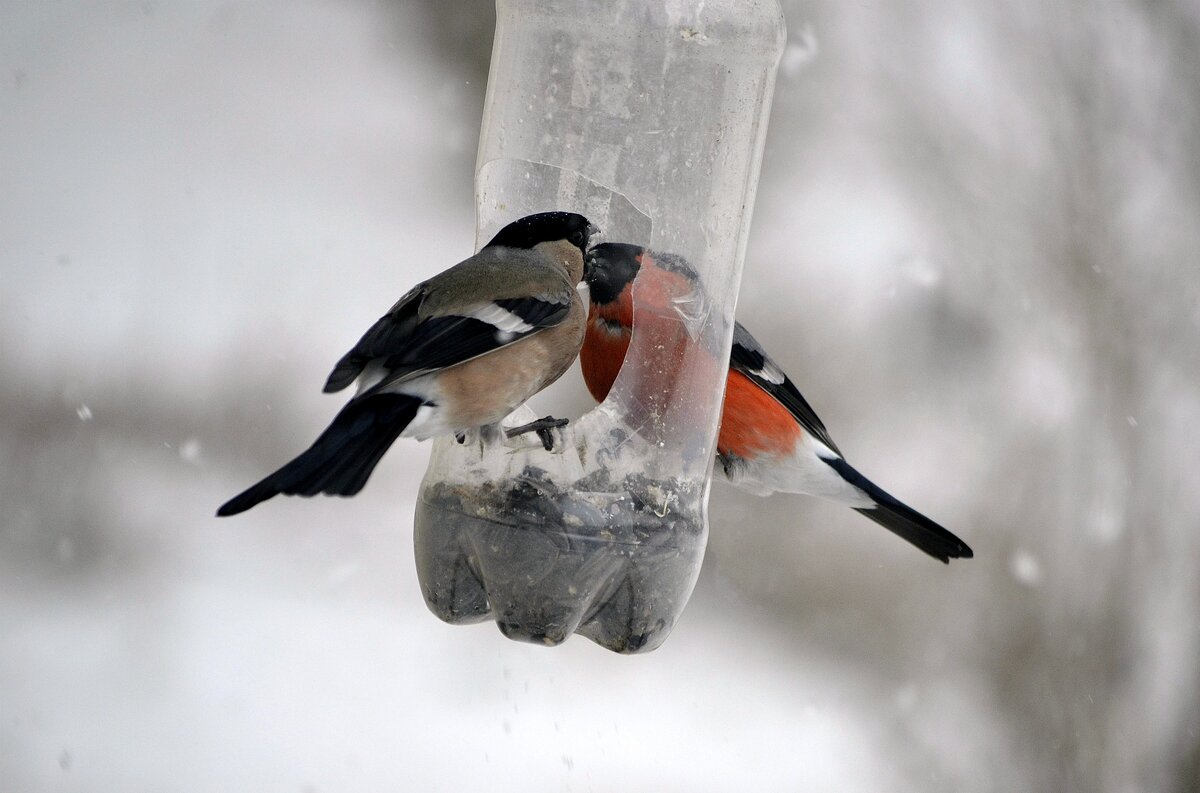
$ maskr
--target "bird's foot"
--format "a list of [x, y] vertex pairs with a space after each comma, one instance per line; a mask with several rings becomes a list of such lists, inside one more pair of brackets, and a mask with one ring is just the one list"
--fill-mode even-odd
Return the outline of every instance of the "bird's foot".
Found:
[[517, 436], [531, 432], [536, 433], [546, 451], [551, 451], [553, 447], [553, 435], [551, 430], [563, 427], [569, 423], [568, 419], [560, 419], [548, 416], [517, 427], [504, 430], [506, 437], [511, 439]]

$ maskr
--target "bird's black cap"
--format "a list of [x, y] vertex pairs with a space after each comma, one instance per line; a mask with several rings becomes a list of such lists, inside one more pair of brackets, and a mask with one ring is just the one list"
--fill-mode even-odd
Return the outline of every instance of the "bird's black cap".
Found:
[[535, 214], [523, 217], [505, 226], [485, 247], [501, 246], [514, 248], [529, 249], [541, 243], [562, 240], [566, 240], [580, 249], [581, 253], [586, 252], [589, 239], [597, 230], [584, 216], [574, 213], [555, 211]]

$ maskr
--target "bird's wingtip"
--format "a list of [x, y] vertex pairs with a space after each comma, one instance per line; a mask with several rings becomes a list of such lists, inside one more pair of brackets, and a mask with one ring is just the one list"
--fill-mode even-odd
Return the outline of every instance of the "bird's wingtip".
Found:
[[215, 517], [229, 517], [248, 510], [250, 505], [238, 505], [239, 497], [235, 497], [218, 508], [215, 513]]
[[279, 493], [278, 489], [272, 486], [271, 478], [269, 477], [235, 496], [220, 506], [215, 513], [215, 517], [229, 517], [247, 511], [259, 503], [270, 498]]
[[357, 375], [356, 373], [348, 375], [340, 366], [331, 372], [322, 388], [323, 393], [334, 393], [342, 390], [354, 380]]

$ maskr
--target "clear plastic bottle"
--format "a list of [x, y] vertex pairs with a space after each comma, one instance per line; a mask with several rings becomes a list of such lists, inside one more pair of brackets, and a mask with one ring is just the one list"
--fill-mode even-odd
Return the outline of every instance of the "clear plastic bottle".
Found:
[[[622, 371], [604, 403], [563, 430], [553, 452], [546, 452], [533, 435], [489, 444], [478, 438], [437, 440], [417, 506], [415, 539], [419, 577], [426, 602], [438, 617], [457, 624], [493, 618], [508, 637], [557, 645], [576, 631], [619, 653], [657, 648], [669, 633], [695, 585], [707, 537], [707, 498], [734, 311], [775, 73], [786, 36], [778, 0], [497, 0], [497, 24], [476, 172], [478, 242], [482, 244], [505, 224], [525, 214], [554, 209], [581, 212], [602, 229], [604, 241], [629, 242], [684, 256], [700, 275], [704, 288], [654, 317], [654, 334], [639, 319]], [[524, 408], [509, 418], [514, 426], [534, 417]]]

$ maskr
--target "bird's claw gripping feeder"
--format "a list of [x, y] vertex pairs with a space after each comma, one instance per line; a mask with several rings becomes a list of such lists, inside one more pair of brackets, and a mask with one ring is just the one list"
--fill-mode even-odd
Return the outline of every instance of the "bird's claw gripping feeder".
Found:
[[[616, 652], [637, 652], [657, 648], [672, 629], [696, 582], [707, 537], [707, 499], [736, 300], [777, 64], [786, 38], [778, 0], [497, 0], [497, 22], [476, 170], [477, 240], [482, 244], [507, 222], [536, 211], [578, 211], [601, 228], [604, 241], [636, 243], [687, 257], [706, 288], [668, 303], [650, 324], [641, 306], [624, 366], [604, 404], [554, 433], [554, 449], [547, 452], [538, 437], [438, 439], [421, 489], [415, 519], [416, 560], [423, 594], [431, 610], [445, 622], [468, 623], [493, 618], [508, 637], [555, 645], [577, 632]], [[524, 407], [505, 422], [519, 426], [536, 417]]]

